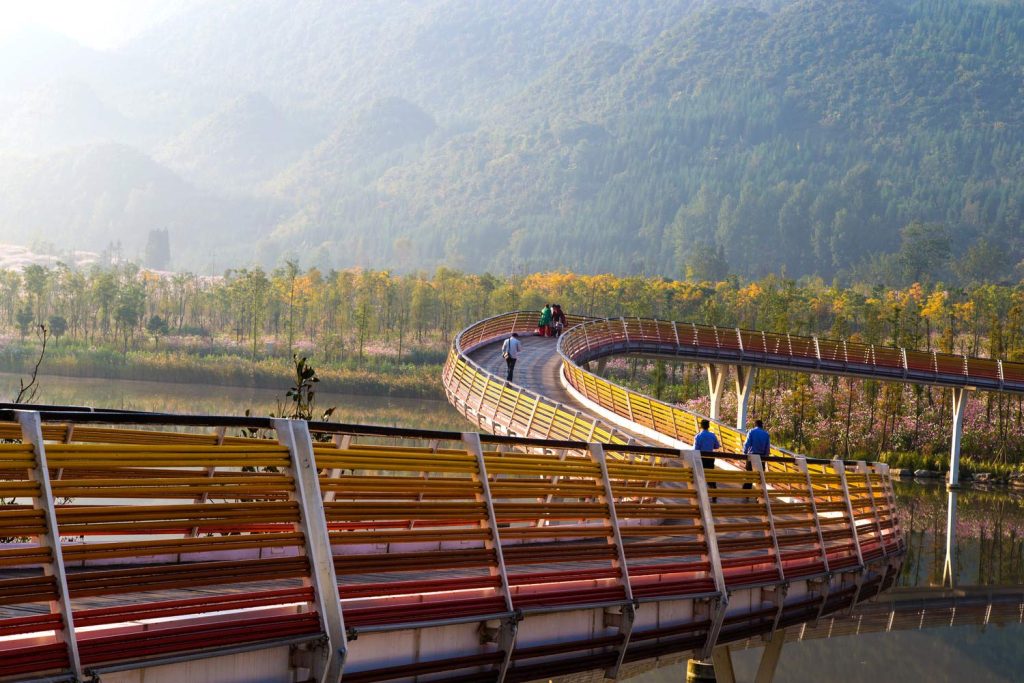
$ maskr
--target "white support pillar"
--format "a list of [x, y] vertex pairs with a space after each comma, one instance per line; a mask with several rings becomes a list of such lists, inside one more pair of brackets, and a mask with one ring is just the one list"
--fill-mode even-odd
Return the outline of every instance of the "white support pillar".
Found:
[[50, 550], [50, 559], [42, 564], [43, 573], [54, 578], [57, 597], [50, 605], [50, 614], [60, 614], [64, 628], [54, 630], [57, 640], [66, 646], [70, 670], [77, 680], [85, 680], [79, 653], [75, 627], [59, 533], [39, 413], [34, 411], [15, 411], [22, 431], [23, 443], [32, 445], [36, 457], [34, 466], [29, 472], [29, 477], [39, 485], [39, 497], [32, 500], [33, 509], [43, 511], [46, 527], [46, 534], [38, 539], [39, 545]]
[[954, 387], [952, 391], [953, 417], [950, 467], [948, 484], [949, 488], [957, 488], [959, 484], [959, 469], [963, 422], [964, 411], [970, 389], [962, 387]]
[[724, 379], [725, 375], [723, 366], [707, 363], [705, 366], [708, 378], [710, 404], [709, 417], [713, 420], [718, 420], [721, 398], [724, 386]]
[[274, 418], [271, 423], [277, 434], [278, 442], [289, 450], [290, 460], [289, 473], [293, 478], [294, 496], [300, 511], [299, 529], [303, 534], [305, 542], [304, 549], [310, 568], [310, 582], [327, 641], [323, 651], [324, 659], [314, 662], [314, 676], [322, 683], [335, 683], [341, 679], [348, 646], [333, 557], [313, 447], [306, 421]]
[[752, 390], [756, 373], [756, 368], [752, 366], [744, 366], [738, 365], [736, 368], [735, 386], [737, 399], [737, 411], [736, 428], [742, 431], [746, 431], [746, 426], [750, 394]]
[[956, 533], [958, 492], [955, 488], [948, 491], [947, 512], [946, 550], [943, 568], [943, 585], [955, 589], [956, 579]]

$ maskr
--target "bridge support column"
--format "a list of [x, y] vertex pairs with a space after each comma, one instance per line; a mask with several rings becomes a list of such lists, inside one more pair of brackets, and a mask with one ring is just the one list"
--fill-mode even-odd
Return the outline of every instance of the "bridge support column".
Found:
[[724, 386], [724, 380], [725, 374], [723, 366], [707, 363], [705, 366], [708, 378], [709, 394], [710, 402], [709, 417], [713, 420], [718, 420], [722, 393]]
[[955, 589], [956, 577], [956, 533], [958, 492], [955, 488], [948, 491], [947, 512], [946, 550], [943, 568], [943, 585]]
[[703, 660], [691, 659], [687, 661], [686, 674], [686, 683], [713, 683], [717, 681], [716, 672], [713, 661], [709, 660]]
[[969, 389], [961, 387], [952, 388], [953, 420], [951, 444], [951, 453], [948, 488], [959, 488], [959, 466], [964, 412], [969, 394]]
[[777, 666], [786, 637], [786, 633], [785, 629], [780, 629], [773, 632], [763, 651], [755, 677], [754, 683], [771, 683], [774, 678]]
[[736, 428], [742, 431], [746, 431], [749, 398], [752, 390], [756, 373], [756, 368], [751, 366], [736, 366], [736, 373], [735, 384], [737, 399], [737, 411]]

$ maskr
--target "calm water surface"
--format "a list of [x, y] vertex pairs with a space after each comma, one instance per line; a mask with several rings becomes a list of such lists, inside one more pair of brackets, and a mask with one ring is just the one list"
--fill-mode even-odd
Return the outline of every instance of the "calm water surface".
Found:
[[[847, 681], [868, 683], [928, 681], [1024, 681], [1024, 627], [1016, 623], [999, 625], [943, 627], [872, 633], [786, 643], [774, 680], [789, 682]], [[957, 495], [956, 580], [957, 586], [1019, 587], [1024, 594], [1024, 495], [1004, 489], [965, 489]], [[39, 402], [92, 405], [98, 407], [190, 413], [242, 415], [247, 407], [256, 415], [275, 411], [284, 392], [262, 389], [42, 376]], [[941, 589], [946, 545], [946, 514], [948, 499], [943, 486], [924, 483], [901, 483], [897, 491], [910, 547], [898, 586]], [[337, 421], [430, 429], [463, 430], [470, 426], [446, 401], [326, 394], [318, 394], [318, 407], [337, 406]], [[739, 680], [753, 680], [761, 650], [751, 649], [733, 653]], [[669, 667], [631, 679], [635, 683], [683, 683], [686, 667]], [[17, 391], [18, 376], [0, 373], [0, 396], [10, 397]]]
[[[41, 403], [88, 405], [93, 407], [183, 413], [242, 415], [249, 408], [254, 416], [278, 412], [278, 401], [283, 400], [286, 386], [280, 390], [138, 381], [40, 376], [41, 389], [35, 401]], [[460, 431], [472, 427], [447, 401], [354, 395], [317, 392], [316, 405], [320, 410], [333, 406], [338, 407], [332, 419], [339, 422]], [[17, 394], [19, 376], [0, 372], [0, 396], [8, 398]]]

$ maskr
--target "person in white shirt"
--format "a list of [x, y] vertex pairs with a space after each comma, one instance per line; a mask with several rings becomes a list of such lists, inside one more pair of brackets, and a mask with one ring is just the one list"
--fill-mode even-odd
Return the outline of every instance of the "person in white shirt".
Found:
[[503, 357], [505, 358], [507, 366], [507, 379], [510, 383], [513, 379], [513, 373], [515, 365], [521, 351], [522, 346], [518, 334], [514, 332], [511, 336], [504, 341], [501, 348]]

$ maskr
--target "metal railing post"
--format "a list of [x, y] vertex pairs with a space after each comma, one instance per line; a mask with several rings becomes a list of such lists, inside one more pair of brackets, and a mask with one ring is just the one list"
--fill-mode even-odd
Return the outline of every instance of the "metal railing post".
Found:
[[[336, 450], [349, 450], [352, 439], [352, 434], [335, 434], [331, 440]], [[336, 492], [332, 490], [324, 492], [323, 497], [324, 502], [333, 502], [336, 497]], [[342, 468], [332, 468], [328, 473], [328, 478], [335, 479], [341, 476], [342, 472]]]
[[[619, 571], [620, 579], [624, 589], [625, 597], [629, 602], [634, 602], [626, 555], [616, 510], [614, 494], [607, 465], [606, 454], [601, 443], [590, 443], [588, 447], [590, 457], [599, 466], [603, 491], [599, 495], [599, 500], [608, 507], [608, 524], [611, 534], [607, 541], [615, 547], [617, 560], [613, 564]], [[631, 639], [635, 608], [635, 604], [623, 608], [619, 626], [619, 631], [623, 638], [615, 664], [607, 672], [607, 678], [616, 679]]]
[[857, 605], [859, 598], [864, 575], [866, 569], [860, 544], [855, 514], [852, 505], [845, 469], [846, 465], [844, 461], [836, 459], [832, 461], [832, 468], [839, 477], [844, 500], [846, 513], [851, 529], [853, 544], [859, 568], [855, 582], [856, 588], [851, 604], [851, 609]]
[[897, 503], [893, 487], [890, 469], [887, 463], [872, 463], [871, 469], [877, 474], [883, 478], [885, 497], [890, 511], [893, 534], [897, 541], [897, 545], [901, 547], [903, 537], [899, 517], [897, 513]]
[[327, 641], [324, 661], [316, 663], [315, 674], [322, 683], [335, 683], [341, 679], [348, 648], [347, 638], [326, 518], [312, 443], [307, 422], [273, 417], [271, 422], [280, 444], [288, 449], [294, 490], [293, 496], [300, 509], [299, 526], [304, 538], [304, 549], [310, 568], [310, 582]]
[[31, 444], [35, 455], [34, 465], [28, 472], [30, 479], [38, 484], [40, 494], [32, 499], [32, 508], [43, 512], [46, 528], [45, 534], [37, 539], [39, 544], [49, 550], [50, 560], [42, 564], [44, 575], [53, 577], [57, 596], [50, 604], [50, 614], [59, 613], [63, 623], [63, 629], [55, 629], [55, 637], [65, 645], [70, 669], [76, 679], [85, 680], [79, 653], [72, 609], [71, 605], [56, 513], [39, 413], [34, 411], [15, 411], [21, 428], [23, 444]]
[[883, 529], [881, 525], [881, 520], [874, 494], [874, 488], [871, 482], [870, 475], [870, 471], [865, 461], [857, 461], [857, 472], [863, 474], [868, 491], [869, 499], [878, 537], [879, 546], [884, 558], [889, 557], [885, 547], [885, 542]]
[[539, 405], [539, 400], [534, 399], [534, 404], [526, 423], [526, 432], [525, 436], [530, 437], [532, 432], [534, 419]]
[[808, 466], [805, 457], [798, 455], [795, 459], [799, 470], [804, 474], [808, 493], [811, 510], [811, 514], [817, 536], [825, 573], [829, 573], [830, 571], [828, 562], [827, 551], [821, 528], [814, 489]]
[[844, 500], [846, 514], [851, 527], [855, 551], [859, 566], [863, 569], [864, 565], [862, 550], [860, 546], [859, 537], [857, 529], [856, 517], [852, 505], [845, 468], [846, 466], [845, 462], [841, 460], [832, 460], [832, 467], [839, 477]]
[[[494, 553], [495, 565], [489, 567], [490, 574], [499, 578], [500, 591], [502, 595], [506, 611], [510, 614], [514, 612], [512, 597], [494, 505], [486, 465], [479, 434], [472, 432], [463, 432], [462, 438], [466, 451], [475, 458], [477, 472], [472, 479], [479, 484], [480, 492], [475, 495], [478, 502], [484, 503], [486, 516], [480, 523], [480, 527], [489, 533], [490, 539], [484, 542], [485, 547]], [[515, 644], [516, 629], [514, 626], [506, 636], [504, 655], [498, 673], [498, 683], [504, 681], [510, 666]]]
[[701, 652], [701, 659], [707, 659], [718, 640], [728, 605], [728, 595], [720, 553], [718, 548], [713, 515], [702, 464], [700, 451], [680, 451], [681, 455], [691, 470], [696, 494], [698, 498], [702, 527], [716, 590], [719, 594], [718, 604], [709, 629], [708, 638]]
[[761, 490], [765, 503], [766, 512], [773, 550], [775, 557], [775, 562], [780, 582], [785, 582], [785, 577], [784, 566], [781, 559], [781, 552], [778, 543], [778, 537], [771, 505], [771, 501], [763, 463], [760, 455], [754, 454], [750, 454], [748, 457], [752, 465], [752, 469], [758, 473]]

